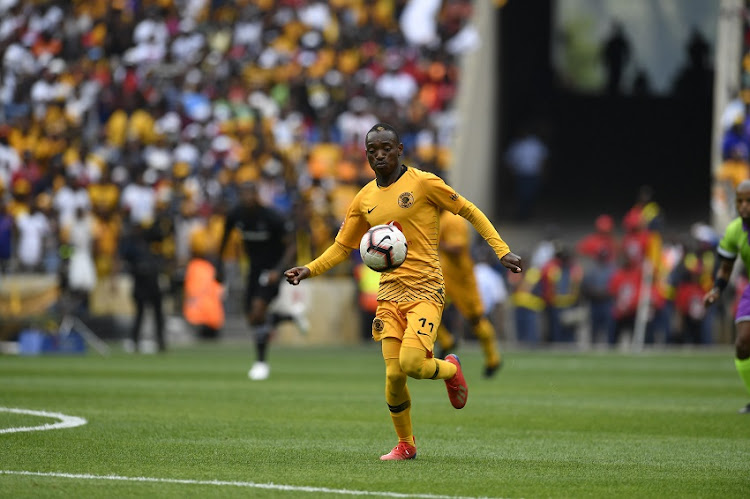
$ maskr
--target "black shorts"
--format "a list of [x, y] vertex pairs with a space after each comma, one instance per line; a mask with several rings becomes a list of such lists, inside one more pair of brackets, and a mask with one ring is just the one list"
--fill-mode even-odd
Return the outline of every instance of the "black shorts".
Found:
[[268, 304], [279, 294], [280, 280], [272, 284], [268, 284], [266, 275], [268, 271], [264, 269], [256, 271], [251, 271], [248, 276], [246, 288], [244, 305], [246, 311], [250, 310], [251, 303], [256, 299], [261, 299]]

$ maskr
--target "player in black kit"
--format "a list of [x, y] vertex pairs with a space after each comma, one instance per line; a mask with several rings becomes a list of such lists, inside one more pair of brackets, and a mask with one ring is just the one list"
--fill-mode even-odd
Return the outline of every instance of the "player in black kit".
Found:
[[[236, 228], [240, 231], [244, 250], [249, 260], [249, 272], [246, 285], [244, 306], [249, 326], [253, 332], [256, 346], [256, 360], [247, 375], [253, 380], [268, 379], [270, 368], [266, 360], [268, 344], [273, 327], [268, 311], [269, 304], [278, 294], [280, 280], [285, 269], [294, 262], [297, 247], [293, 244], [291, 221], [284, 219], [282, 215], [271, 208], [261, 204], [255, 184], [249, 182], [239, 185], [240, 203], [227, 213], [220, 246], [219, 255], [223, 253], [232, 230]], [[223, 280], [224, 271], [222, 262], [220, 257], [217, 275]]]

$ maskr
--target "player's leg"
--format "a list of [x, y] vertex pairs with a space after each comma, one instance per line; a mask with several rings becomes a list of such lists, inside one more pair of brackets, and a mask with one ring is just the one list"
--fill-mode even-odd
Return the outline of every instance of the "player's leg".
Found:
[[260, 285], [259, 280], [260, 272], [251, 272], [249, 276], [246, 291], [245, 304], [246, 318], [253, 337], [255, 348], [256, 358], [254, 363], [248, 373], [248, 377], [253, 380], [262, 380], [267, 379], [270, 373], [270, 367], [267, 361], [267, 349], [272, 330], [272, 325], [267, 315], [268, 301], [265, 297], [264, 287]]
[[379, 302], [375, 319], [372, 324], [372, 336], [377, 341], [381, 341], [382, 352], [385, 364], [385, 397], [394, 428], [399, 440], [396, 446], [387, 454], [381, 456], [381, 460], [403, 460], [417, 457], [410, 412], [411, 408], [411, 399], [407, 384], [407, 374], [401, 369], [399, 358], [404, 330], [406, 326], [405, 317], [399, 313], [397, 305], [391, 302]]
[[159, 352], [166, 352], [165, 331], [165, 318], [163, 313], [162, 300], [162, 296], [159, 291], [152, 299], [152, 303], [154, 315], [156, 338]]
[[[735, 357], [735, 365], [738, 373], [747, 391], [750, 395], [750, 317], [746, 316], [744, 317], [738, 317], [736, 324]], [[738, 310], [738, 316], [747, 297], [747, 291], [742, 296]], [[750, 403], [744, 407], [740, 409], [739, 413], [746, 413], [750, 414]]]
[[483, 305], [477, 287], [466, 287], [454, 300], [456, 307], [462, 315], [468, 319], [471, 325], [473, 334], [478, 340], [484, 356], [485, 362], [484, 375], [489, 378], [500, 368], [502, 359], [497, 338], [496, 332], [494, 327], [484, 315]]
[[[144, 317], [145, 305], [144, 299], [139, 296], [134, 296], [135, 306], [135, 316], [131, 328], [131, 335], [130, 339], [132, 346], [134, 352], [138, 352], [139, 348], [140, 334]], [[130, 348], [130, 346], [125, 348]]]
[[382, 353], [384, 358], [386, 371], [385, 394], [386, 401], [398, 440], [397, 446], [388, 454], [381, 456], [381, 460], [396, 460], [411, 459], [417, 456], [410, 412], [411, 406], [411, 399], [407, 384], [407, 376], [400, 367], [399, 358], [401, 343], [397, 338], [387, 337], [381, 341]]
[[473, 334], [477, 337], [484, 355], [485, 360], [484, 377], [492, 377], [502, 366], [502, 357], [497, 340], [495, 328], [486, 317], [481, 316], [471, 320]]
[[432, 353], [442, 312], [442, 305], [437, 303], [424, 301], [406, 305], [402, 304], [404, 308], [407, 324], [402, 343], [399, 359], [401, 368], [408, 376], [418, 379], [440, 379], [445, 381], [452, 405], [456, 408], [462, 408], [466, 402], [468, 391], [458, 357], [450, 353], [445, 360], [435, 359]]

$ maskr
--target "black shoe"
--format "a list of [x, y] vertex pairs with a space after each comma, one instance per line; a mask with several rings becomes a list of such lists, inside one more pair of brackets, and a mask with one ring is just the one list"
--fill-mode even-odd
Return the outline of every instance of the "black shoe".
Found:
[[499, 363], [493, 366], [485, 366], [484, 370], [483, 375], [486, 378], [490, 378], [494, 376], [499, 370], [501, 370], [504, 361], [501, 359]]
[[738, 413], [743, 414], [750, 414], [750, 403], [738, 410]]

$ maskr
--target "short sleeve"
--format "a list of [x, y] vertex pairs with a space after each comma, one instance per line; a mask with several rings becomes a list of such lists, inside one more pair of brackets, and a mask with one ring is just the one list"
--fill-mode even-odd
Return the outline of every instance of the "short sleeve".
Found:
[[742, 229], [742, 221], [738, 219], [732, 222], [731, 222], [719, 244], [717, 251], [721, 257], [729, 259], [735, 259], [739, 251], [739, 238], [744, 236], [744, 232]]

